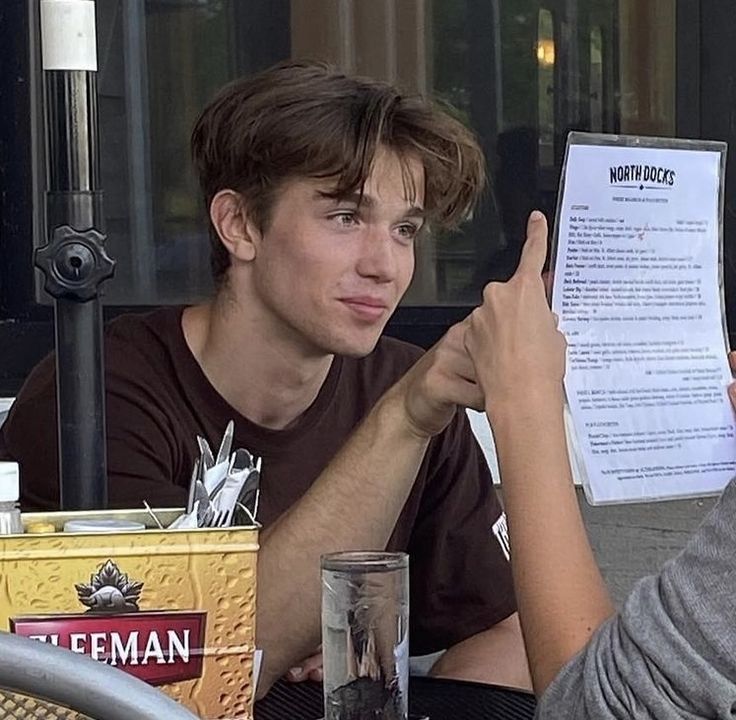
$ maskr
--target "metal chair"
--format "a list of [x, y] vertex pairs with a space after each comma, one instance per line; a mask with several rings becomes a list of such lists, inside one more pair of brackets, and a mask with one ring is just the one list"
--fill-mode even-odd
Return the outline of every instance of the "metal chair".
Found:
[[118, 669], [66, 649], [23, 637], [0, 632], [0, 689], [0, 719], [79, 720], [161, 720], [197, 720], [191, 712], [152, 686]]

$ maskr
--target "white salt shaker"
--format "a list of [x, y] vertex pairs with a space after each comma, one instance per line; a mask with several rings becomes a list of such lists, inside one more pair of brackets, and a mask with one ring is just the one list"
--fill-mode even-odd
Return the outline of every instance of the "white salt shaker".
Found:
[[20, 486], [19, 467], [17, 462], [1, 461], [0, 466], [0, 534], [20, 534], [24, 532], [19, 505]]

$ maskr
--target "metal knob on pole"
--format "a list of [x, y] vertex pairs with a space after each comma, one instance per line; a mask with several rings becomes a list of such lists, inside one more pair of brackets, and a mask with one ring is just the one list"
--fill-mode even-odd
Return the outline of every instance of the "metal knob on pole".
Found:
[[40, 0], [45, 98], [47, 169], [47, 212], [48, 244], [36, 250], [34, 262], [45, 274], [45, 289], [54, 298], [60, 501], [62, 510], [102, 509], [107, 506], [106, 433], [105, 426], [102, 315], [99, 285], [113, 275], [115, 263], [104, 250], [102, 194], [99, 188], [99, 161], [97, 121], [95, 3], [91, 0]]

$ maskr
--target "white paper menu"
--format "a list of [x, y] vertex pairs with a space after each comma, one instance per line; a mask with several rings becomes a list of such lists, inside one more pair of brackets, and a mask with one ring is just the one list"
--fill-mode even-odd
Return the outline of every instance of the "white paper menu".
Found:
[[726, 390], [733, 378], [728, 365], [722, 287], [722, 209], [725, 143], [570, 133], [561, 183], [554, 234], [552, 308], [568, 341], [566, 389], [572, 463], [591, 503], [627, 502], [710, 494], [720, 491], [736, 473], [736, 444], [734, 415]]

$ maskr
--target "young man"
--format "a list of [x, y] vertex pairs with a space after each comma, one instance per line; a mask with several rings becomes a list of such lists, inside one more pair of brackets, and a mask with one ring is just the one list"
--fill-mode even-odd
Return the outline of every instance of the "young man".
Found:
[[[705, 719], [732, 717], [736, 703], [736, 662], [734, 621], [736, 600], [736, 479], [730, 483], [717, 505], [681, 553], [654, 576], [643, 579], [633, 590], [619, 615], [615, 613], [586, 536], [571, 476], [563, 424], [565, 355], [566, 344], [547, 305], [541, 274], [546, 254], [546, 221], [539, 213], [530, 220], [528, 237], [516, 275], [506, 284], [493, 283], [486, 288], [483, 306], [473, 313], [465, 339], [486, 397], [486, 410], [493, 427], [501, 469], [513, 551], [512, 560], [521, 617], [535, 690], [541, 697], [537, 712], [539, 720]], [[730, 397], [736, 405], [736, 387], [730, 386]], [[544, 528], [535, 519], [544, 517]]]
[[[182, 505], [196, 452], [197, 433], [216, 444], [230, 418], [235, 420], [234, 444], [263, 457], [257, 632], [265, 657], [260, 693], [291, 667], [294, 680], [306, 676], [319, 640], [319, 558], [322, 553], [353, 548], [407, 550], [411, 555], [411, 643], [414, 656], [451, 648], [434, 668], [437, 673], [524, 686], [527, 673], [508, 564], [499, 530], [504, 521], [485, 461], [469, 429], [462, 407], [483, 407], [463, 340], [465, 325], [455, 326], [429, 354], [380, 335], [412, 278], [416, 247], [428, 224], [449, 227], [465, 218], [482, 190], [485, 164], [475, 139], [460, 123], [419, 98], [405, 96], [386, 84], [347, 77], [320, 65], [289, 63], [225, 88], [199, 118], [192, 137], [193, 156], [209, 213], [216, 295], [210, 303], [118, 319], [106, 335], [109, 496], [113, 506]], [[3, 430], [7, 453], [21, 462], [25, 506], [53, 507], [58, 501], [55, 437], [53, 360], [48, 358], [30, 375]]]

